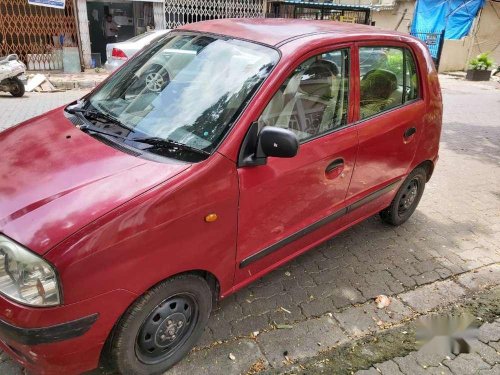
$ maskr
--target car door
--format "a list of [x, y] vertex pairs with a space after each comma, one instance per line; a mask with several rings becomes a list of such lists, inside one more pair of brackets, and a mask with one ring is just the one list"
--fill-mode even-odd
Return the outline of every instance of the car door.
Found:
[[257, 120], [258, 127], [273, 126], [289, 129], [296, 134], [300, 144], [298, 154], [291, 158], [280, 158], [268, 157], [265, 165], [238, 168], [240, 190], [238, 224], [236, 284], [249, 278], [296, 254], [341, 226], [345, 198], [355, 161], [358, 141], [356, 129], [350, 126], [352, 117], [350, 105], [353, 99], [352, 81], [350, 75], [351, 70], [350, 45], [333, 50], [309, 55], [302, 60], [281, 86]]
[[[394, 190], [407, 173], [415, 154], [422, 123], [425, 106], [420, 94], [419, 86], [420, 82], [414, 56], [410, 48], [403, 44], [359, 43], [357, 50], [359, 64], [356, 68], [356, 95], [358, 99], [356, 109], [356, 125], [359, 136], [359, 149], [350, 187], [347, 196], [347, 202], [355, 208], [369, 203], [368, 208], [376, 209], [390, 201]], [[347, 219], [353, 221], [367, 213], [362, 210], [358, 210]], [[382, 201], [375, 199], [381, 197]]]

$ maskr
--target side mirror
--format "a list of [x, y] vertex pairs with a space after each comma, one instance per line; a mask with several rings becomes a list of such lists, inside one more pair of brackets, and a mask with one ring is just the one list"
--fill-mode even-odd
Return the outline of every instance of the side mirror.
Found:
[[297, 154], [299, 146], [298, 140], [295, 134], [290, 130], [271, 126], [267, 126], [262, 129], [258, 137], [257, 152], [257, 157], [266, 157], [270, 156], [274, 157], [289, 158], [293, 157]]
[[289, 130], [281, 128], [269, 126], [265, 127], [259, 132], [258, 122], [254, 122], [250, 127], [243, 141], [238, 158], [238, 167], [245, 167], [256, 166], [265, 164], [268, 156], [289, 158], [295, 156], [298, 151], [299, 143], [295, 134]]

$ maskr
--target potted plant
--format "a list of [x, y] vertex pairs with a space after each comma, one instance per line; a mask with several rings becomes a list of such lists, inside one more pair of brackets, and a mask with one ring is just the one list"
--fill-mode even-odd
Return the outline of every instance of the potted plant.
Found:
[[488, 81], [491, 76], [491, 72], [490, 68], [491, 68], [493, 64], [493, 60], [489, 56], [489, 52], [485, 52], [478, 55], [469, 62], [470, 69], [467, 70], [466, 79], [473, 81]]

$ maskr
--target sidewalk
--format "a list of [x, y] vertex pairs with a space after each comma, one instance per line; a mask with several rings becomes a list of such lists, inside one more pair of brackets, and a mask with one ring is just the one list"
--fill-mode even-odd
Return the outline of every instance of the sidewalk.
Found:
[[[418, 351], [410, 351], [416, 348], [414, 328], [407, 328], [421, 317], [432, 312], [448, 313], [450, 308], [461, 303], [466, 305], [478, 298], [477, 294], [493, 287], [486, 307], [475, 310], [477, 319], [485, 320], [498, 317], [500, 313], [500, 290], [497, 286], [500, 275], [500, 263], [491, 265], [429, 284], [392, 296], [390, 306], [379, 310], [373, 301], [348, 307], [337, 312], [325, 314], [317, 318], [292, 324], [278, 325], [262, 332], [255, 332], [247, 336], [213, 343], [207, 347], [197, 349], [167, 374], [179, 375], [188, 373], [213, 374], [293, 374], [302, 373], [349, 374], [359, 370], [358, 374], [379, 374], [377, 367], [384, 375], [397, 374], [413, 375], [424, 374], [472, 374], [480, 370], [492, 370], [491, 374], [498, 373], [500, 358], [498, 343], [500, 336], [500, 319], [494, 324], [485, 325], [478, 338], [484, 343], [472, 340], [472, 353], [456, 356], [447, 352], [428, 351], [425, 347]], [[401, 326], [408, 330], [398, 329], [399, 333], [383, 334]], [[371, 342], [382, 342], [370, 348]], [[377, 363], [379, 359], [385, 357], [384, 361]], [[493, 346], [485, 349], [484, 344]], [[405, 356], [409, 348], [410, 354]]]
[[500, 317], [491, 323], [485, 323], [479, 328], [477, 338], [469, 340], [471, 347], [471, 353], [463, 353], [456, 356], [450, 352], [440, 351], [433, 351], [434, 347], [429, 345], [404, 357], [399, 357], [380, 363], [375, 364], [367, 370], [359, 370], [355, 375], [381, 375], [432, 374], [447, 375], [451, 374], [460, 375], [478, 374], [481, 375], [500, 375]]
[[58, 71], [46, 71], [42, 72], [38, 71], [28, 71], [27, 73], [28, 77], [35, 74], [42, 74], [58, 89], [66, 90], [77, 89], [92, 89], [109, 76], [109, 73], [102, 68], [97, 71], [94, 69], [88, 69], [81, 73], [65, 73]]

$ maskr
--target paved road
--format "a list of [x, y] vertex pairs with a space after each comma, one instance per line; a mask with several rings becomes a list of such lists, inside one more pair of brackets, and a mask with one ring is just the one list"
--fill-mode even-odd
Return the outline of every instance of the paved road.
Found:
[[89, 91], [83, 90], [70, 90], [72, 91], [45, 93], [27, 93], [21, 98], [13, 98], [9, 93], [0, 92], [0, 131], [18, 123], [41, 114], [47, 111], [71, 102], [85, 95]]
[[[395, 228], [383, 224], [377, 216], [371, 218], [273, 272], [245, 289], [221, 302], [214, 312], [200, 346], [208, 346], [216, 341], [229, 342], [210, 349], [202, 349], [173, 369], [173, 373], [221, 373], [230, 351], [241, 354], [228, 367], [231, 373], [245, 372], [254, 360], [262, 360], [266, 368], [283, 366], [283, 344], [302, 332], [322, 332], [323, 326], [332, 328], [338, 338], [355, 339], [360, 324], [357, 306], [366, 306], [379, 294], [398, 296], [394, 305], [398, 319], [419, 311], [419, 299], [410, 299], [406, 293], [417, 290], [423, 300], [434, 293], [430, 288], [438, 288], [441, 301], [446, 301], [447, 294], [460, 295], [460, 289], [454, 283], [454, 276], [500, 263], [500, 90], [493, 85], [471, 83], [442, 76], [445, 112], [439, 163], [417, 211], [405, 225]], [[82, 92], [31, 94], [25, 99], [0, 98], [0, 129], [79, 96]], [[312, 357], [325, 347], [312, 349], [299, 344], [293, 354], [298, 358]], [[285, 336], [279, 336], [273, 328], [280, 324], [292, 324], [295, 329], [288, 330]], [[241, 339], [256, 331], [260, 333], [257, 340]], [[0, 373], [8, 374], [1, 366], [12, 366], [11, 361], [0, 364]]]

